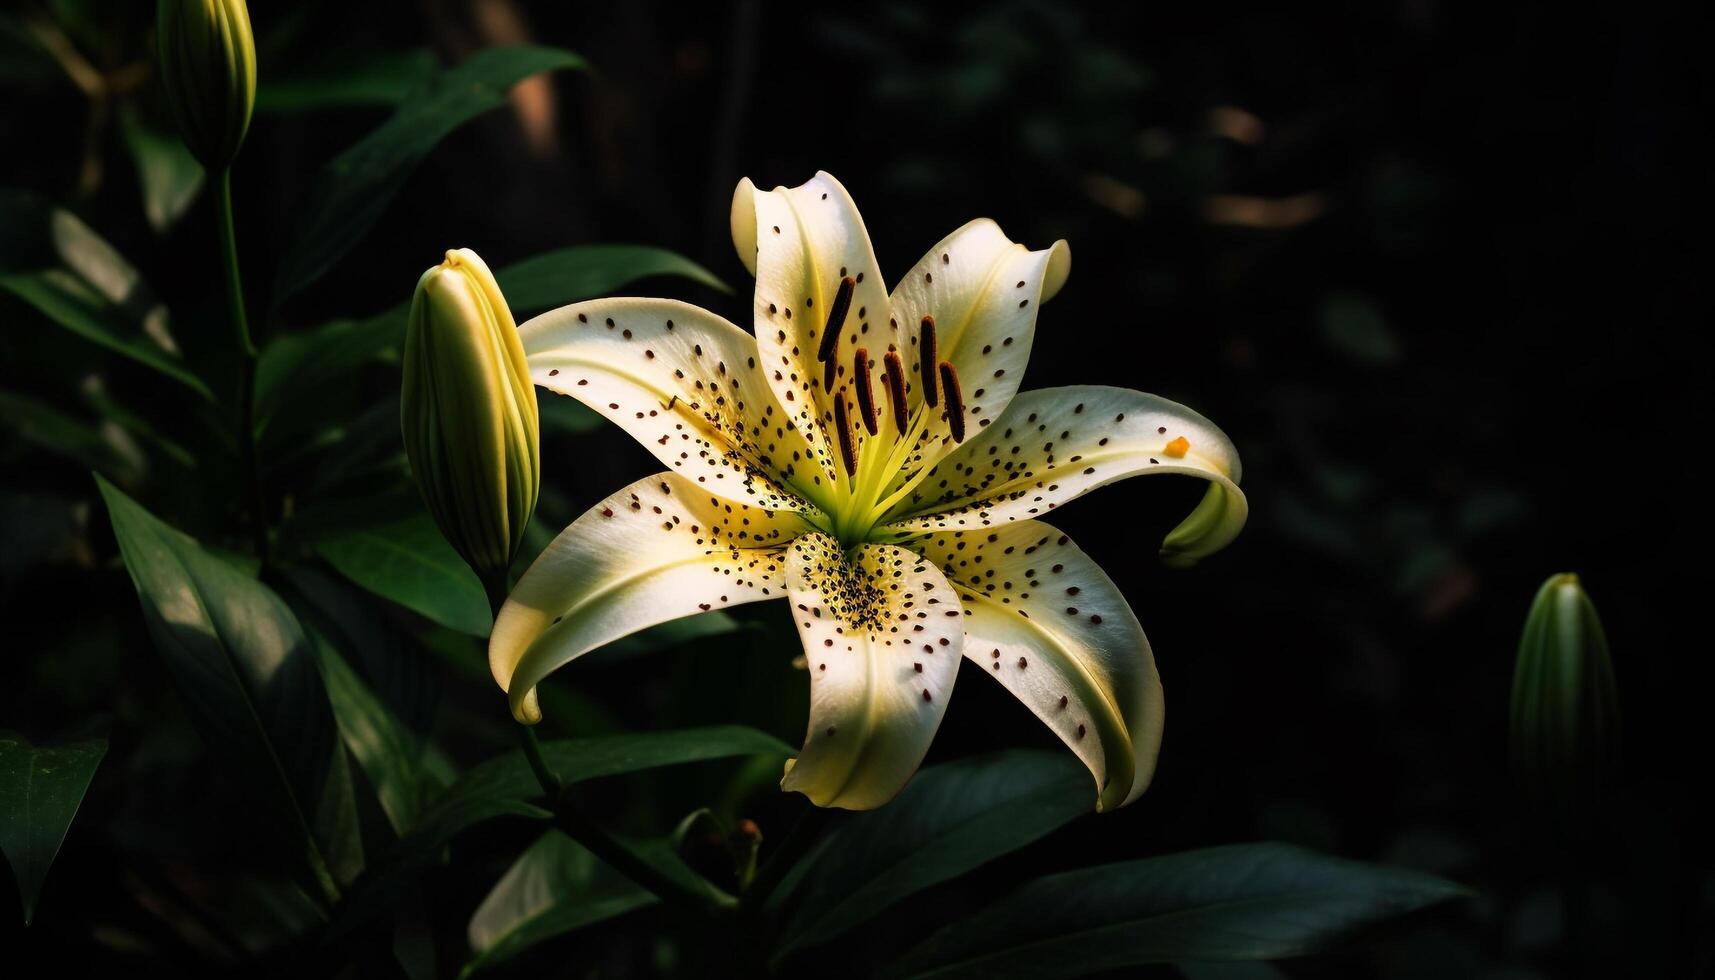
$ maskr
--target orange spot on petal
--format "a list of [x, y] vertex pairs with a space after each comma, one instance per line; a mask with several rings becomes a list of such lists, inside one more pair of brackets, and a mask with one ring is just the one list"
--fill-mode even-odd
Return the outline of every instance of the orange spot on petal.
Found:
[[1171, 441], [1164, 447], [1163, 452], [1166, 455], [1173, 458], [1183, 458], [1189, 450], [1190, 446], [1189, 442], [1185, 437], [1181, 436]]

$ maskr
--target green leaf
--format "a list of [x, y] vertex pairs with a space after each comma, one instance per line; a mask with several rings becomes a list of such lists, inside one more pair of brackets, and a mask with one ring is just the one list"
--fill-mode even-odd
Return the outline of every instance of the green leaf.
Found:
[[0, 847], [11, 866], [20, 892], [26, 926], [32, 921], [39, 892], [107, 747], [106, 738], [96, 738], [59, 746], [37, 747], [15, 732], [0, 732]]
[[11, 293], [56, 324], [85, 339], [154, 369], [213, 401], [209, 388], [182, 360], [168, 328], [167, 312], [130, 263], [76, 216], [27, 192], [0, 189], [0, 289]]
[[398, 51], [338, 52], [321, 59], [260, 77], [254, 106], [258, 112], [295, 112], [335, 108], [398, 105], [435, 74], [437, 67], [433, 53], [426, 48]]
[[1289, 845], [1263, 843], [1226, 846], [1095, 867], [1038, 878], [997, 902], [932, 935], [883, 973], [887, 977], [938, 978], [1008, 976], [1047, 980], [1179, 960], [1259, 960], [1312, 953], [1366, 925], [1467, 893], [1460, 886], [1421, 872], [1329, 857]]
[[411, 732], [422, 737], [432, 728], [440, 689], [440, 672], [379, 608], [383, 604], [339, 578], [310, 567], [292, 565], [279, 573], [291, 584], [287, 597], [302, 620], [323, 631], [393, 716]]
[[120, 120], [124, 142], [137, 170], [145, 215], [151, 226], [157, 233], [164, 233], [177, 223], [194, 202], [204, 183], [204, 171], [180, 139], [147, 123], [133, 104], [128, 104], [121, 109]]
[[96, 476], [124, 561], [139, 594], [145, 620], [187, 711], [209, 747], [258, 790], [260, 820], [271, 821], [300, 848], [307, 868], [325, 899], [337, 897], [336, 874], [341, 880], [354, 876], [362, 861], [348, 774], [328, 697], [318, 672], [313, 649], [291, 611], [271, 589], [156, 518], [101, 477]]
[[1075, 759], [1062, 753], [1012, 751], [966, 759], [923, 770], [890, 805], [851, 817], [817, 852], [805, 872], [805, 883], [786, 905], [795, 911], [780, 940], [781, 953], [833, 939], [898, 902], [933, 885], [948, 881], [1036, 840], [1089, 811], [1089, 775]]
[[0, 419], [25, 439], [49, 451], [65, 457], [126, 483], [134, 482], [142, 473], [143, 461], [134, 451], [130, 452], [87, 422], [70, 416], [51, 406], [20, 394], [0, 389]]
[[481, 582], [441, 535], [433, 521], [426, 513], [420, 512], [383, 524], [351, 531], [316, 543], [316, 551], [342, 574], [360, 586], [450, 628], [474, 636], [487, 636], [493, 621]]
[[89, 341], [152, 369], [183, 385], [212, 402], [215, 398], [207, 385], [190, 370], [178, 356], [163, 349], [150, 338], [139, 333], [131, 323], [84, 282], [65, 270], [48, 269], [0, 275], [0, 288], [13, 294], [56, 324]]
[[503, 964], [522, 951], [557, 936], [657, 902], [655, 896], [626, 879], [566, 835], [556, 830], [547, 832], [513, 864], [485, 898], [470, 920], [467, 936], [477, 955], [462, 969], [460, 977], [472, 977]]
[[547, 309], [580, 299], [604, 295], [626, 283], [655, 276], [672, 276], [686, 279], [728, 294], [732, 290], [702, 266], [673, 252], [649, 246], [606, 244], [569, 247], [538, 255], [512, 265], [497, 273], [497, 280], [513, 311]]
[[502, 104], [512, 84], [542, 71], [586, 67], [582, 58], [567, 51], [540, 47], [510, 47], [481, 50], [463, 64], [442, 72], [405, 100], [386, 122], [324, 167], [299, 212], [304, 215], [288, 243], [276, 281], [275, 302], [281, 302], [326, 272], [363, 237], [423, 158], [448, 134], [479, 114]]
[[343, 742], [369, 778], [376, 791], [378, 800], [396, 834], [404, 835], [415, 822], [422, 803], [424, 785], [420, 762], [423, 749], [419, 740], [399, 722], [320, 631], [311, 626], [310, 635], [315, 646], [317, 660]]
[[[605, 736], [543, 742], [543, 755], [565, 784], [706, 760], [752, 755], [789, 756], [793, 749], [773, 737], [752, 729], [736, 726], [718, 726], [651, 733]], [[466, 772], [425, 810], [415, 832], [401, 843], [397, 856], [404, 864], [433, 853], [459, 832], [482, 821], [507, 815], [549, 820], [551, 813], [540, 805], [541, 789], [521, 752], [513, 751], [489, 760]]]

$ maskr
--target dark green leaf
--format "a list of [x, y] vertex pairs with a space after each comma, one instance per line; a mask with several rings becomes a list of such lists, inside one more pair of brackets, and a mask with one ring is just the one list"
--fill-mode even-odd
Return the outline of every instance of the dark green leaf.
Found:
[[479, 954], [467, 964], [459, 976], [468, 978], [500, 965], [522, 951], [551, 938], [656, 902], [657, 898], [613, 870], [565, 834], [550, 830], [520, 857], [493, 888], [473, 915], [468, 930], [470, 945]]
[[781, 952], [830, 940], [903, 899], [933, 885], [952, 879], [1036, 840], [1089, 810], [1089, 776], [1076, 759], [1064, 753], [1014, 751], [970, 758], [924, 770], [886, 807], [857, 815], [844, 824], [817, 853], [803, 884], [789, 904], [795, 913], [781, 937]]
[[[769, 735], [736, 725], [648, 733], [550, 741], [543, 743], [544, 756], [565, 784], [693, 762], [749, 755], [790, 755], [790, 747]], [[540, 805], [541, 789], [521, 752], [514, 751], [484, 762], [465, 773], [424, 811], [417, 830], [401, 844], [399, 857], [406, 863], [436, 851], [460, 831], [484, 820], [510, 815], [547, 819], [552, 815]]]
[[116, 443], [92, 425], [68, 415], [53, 407], [19, 394], [0, 389], [0, 419], [22, 437], [46, 450], [60, 455], [126, 483], [134, 482], [142, 472], [143, 461], [131, 447]]
[[440, 692], [440, 672], [383, 612], [381, 603], [336, 577], [310, 567], [294, 566], [280, 572], [291, 585], [287, 597], [301, 619], [325, 633], [370, 689], [379, 697], [394, 717], [419, 736], [431, 729]]
[[433, 53], [425, 48], [400, 51], [348, 53], [336, 54], [259, 78], [255, 109], [260, 112], [293, 112], [333, 108], [397, 105], [422, 86], [435, 72], [437, 67]]
[[316, 543], [317, 552], [351, 581], [376, 594], [393, 601], [447, 627], [475, 636], [486, 636], [493, 622], [482, 583], [440, 534], [431, 517], [420, 511], [389, 523], [355, 530]]
[[701, 266], [673, 252], [648, 246], [607, 244], [570, 247], [538, 255], [505, 268], [496, 277], [513, 311], [547, 309], [580, 299], [605, 295], [626, 283], [655, 276], [678, 276], [726, 293], [732, 292], [723, 282]]
[[502, 104], [511, 85], [541, 71], [585, 67], [580, 56], [561, 50], [538, 47], [512, 47], [481, 50], [463, 64], [444, 71], [407, 98], [384, 124], [324, 166], [300, 212], [303, 216], [286, 248], [275, 289], [275, 302], [284, 300], [323, 274], [364, 236], [418, 164], [446, 135], [481, 113]]
[[155, 231], [164, 232], [174, 226], [194, 202], [204, 183], [204, 170], [177, 136], [154, 127], [144, 120], [135, 106], [126, 105], [120, 115], [125, 145], [137, 170], [145, 216]]
[[56, 269], [0, 274], [0, 288], [11, 293], [58, 325], [89, 341], [153, 369], [211, 401], [215, 398], [206, 384], [191, 371], [178, 356], [164, 349], [151, 338], [143, 334], [90, 286], [68, 271]]
[[1420, 872], [1329, 857], [1289, 845], [1266, 843], [1212, 848], [1067, 872], [1036, 879], [996, 903], [934, 934], [885, 972], [887, 976], [937, 978], [1005, 976], [1046, 980], [1179, 960], [1245, 960], [1277, 958], [1311, 953], [1363, 926], [1463, 894], [1460, 886]]
[[0, 847], [11, 866], [20, 892], [26, 925], [32, 920], [39, 891], [107, 747], [107, 739], [98, 738], [52, 747], [34, 746], [14, 732], [0, 732]]
[[327, 898], [338, 892], [333, 879], [354, 876], [362, 862], [344, 753], [339, 746], [333, 714], [310, 646], [293, 614], [272, 590], [159, 520], [98, 476], [121, 553], [141, 599], [144, 617], [187, 711], [212, 750], [226, 758], [238, 774], [255, 784], [263, 818], [274, 820], [301, 850], [312, 876]]
[[420, 762], [422, 750], [421, 742], [394, 717], [323, 634], [312, 627], [309, 634], [315, 645], [318, 663], [343, 742], [374, 785], [379, 802], [395, 832], [403, 836], [415, 822], [422, 803], [424, 783]]

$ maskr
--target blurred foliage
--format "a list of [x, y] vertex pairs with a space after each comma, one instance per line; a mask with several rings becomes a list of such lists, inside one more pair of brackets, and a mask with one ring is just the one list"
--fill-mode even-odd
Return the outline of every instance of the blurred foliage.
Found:
[[[1173, 710], [1156, 785], [1137, 806], [1097, 818], [1060, 810], [1050, 740], [1008, 697], [967, 678], [926, 768], [893, 807], [829, 823], [752, 928], [786, 974], [939, 967], [1058, 926], [1105, 935], [1055, 946], [1044, 976], [1130, 969], [1186, 977], [1704, 975], [1715, 965], [1715, 885], [1698, 764], [1703, 666], [1683, 631], [1702, 519], [1683, 500], [1688, 421], [1705, 413], [1691, 309], [1708, 246], [1687, 214], [1704, 177], [1679, 170], [1706, 118], [1693, 12], [1664, 2], [1580, 16], [1536, 3], [1481, 10], [1440, 0], [1299, 9], [1013, 2], [825, 8], [761, 4], [255, 3], [259, 112], [233, 178], [260, 361], [256, 431], [277, 555], [259, 572], [231, 420], [237, 372], [217, 283], [214, 218], [201, 170], [177, 142], [151, 74], [153, 5], [34, 0], [0, 11], [0, 460], [0, 601], [8, 634], [0, 745], [0, 792], [44, 766], [59, 770], [26, 821], [7, 809], [0, 839], [22, 894], [0, 947], [73, 972], [683, 975], [761, 970], [656, 905], [547, 823], [483, 658], [488, 609], [408, 486], [398, 427], [397, 351], [412, 283], [451, 246], [487, 255], [519, 318], [577, 299], [630, 291], [679, 296], [745, 322], [749, 286], [726, 238], [727, 200], [739, 176], [788, 185], [826, 167], [854, 191], [888, 271], [973, 215], [989, 212], [1020, 242], [1071, 241], [1075, 274], [1044, 320], [1029, 386], [1109, 382], [1191, 401], [1235, 438], [1257, 512], [1237, 547], [1187, 574], [1143, 562], [1167, 528], [1119, 519], [1146, 499], [1191, 507], [1194, 487], [1130, 485], [1057, 514], [1130, 595], [1160, 657]], [[764, 609], [664, 626], [600, 651], [541, 689], [555, 758], [592, 767], [575, 794], [654, 862], [736, 891], [740, 820], [761, 826], [764, 860], [787, 849], [803, 802], [778, 793], [779, 759], [804, 729], [804, 680], [788, 625]], [[1571, 566], [1600, 594], [1628, 728], [1624, 779], [1574, 854], [1525, 818], [1506, 774], [1507, 695], [1519, 620], [1538, 581]], [[591, 500], [648, 466], [643, 452], [564, 398], [543, 401], [544, 488], [519, 569]], [[1431, 874], [1470, 884], [1477, 896], [1369, 930], [1319, 956], [1272, 965], [1194, 962], [1242, 881], [1285, 921], [1334, 932], [1447, 894]], [[1394, 871], [1317, 857], [1305, 848], [1386, 862]], [[229, 761], [285, 749], [278, 768]], [[1201, 928], [1160, 930], [1164, 910]]]

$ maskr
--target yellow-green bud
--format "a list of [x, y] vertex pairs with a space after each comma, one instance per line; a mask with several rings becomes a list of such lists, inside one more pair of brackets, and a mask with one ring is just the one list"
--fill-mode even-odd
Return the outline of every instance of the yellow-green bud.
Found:
[[535, 507], [539, 486], [539, 426], [536, 396], [515, 322], [489, 268], [473, 251], [448, 250], [445, 261], [422, 275], [412, 301], [404, 346], [401, 419], [404, 442], [417, 485], [444, 536], [490, 588], [502, 581]]
[[256, 85], [256, 55], [246, 0], [160, 0], [157, 11], [157, 47], [161, 81], [183, 139], [194, 156], [208, 169], [216, 172], [230, 165], [244, 139], [252, 114]]
[[1620, 724], [1617, 689], [1606, 638], [1595, 608], [1574, 574], [1550, 576], [1538, 592], [1527, 617], [1516, 664], [1511, 703], [1511, 751], [1515, 773], [1534, 803], [1564, 811], [1573, 820], [1581, 819], [1618, 769]]

